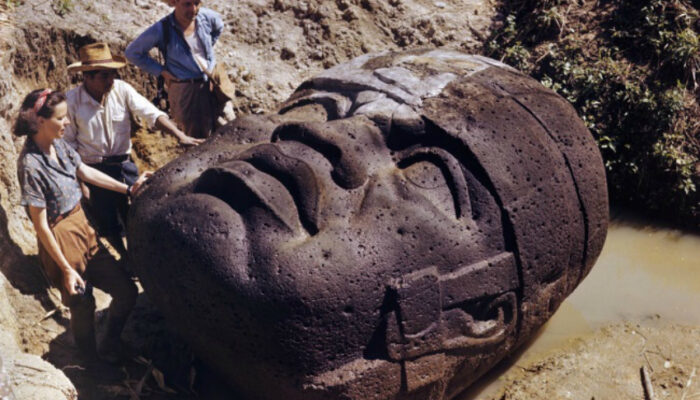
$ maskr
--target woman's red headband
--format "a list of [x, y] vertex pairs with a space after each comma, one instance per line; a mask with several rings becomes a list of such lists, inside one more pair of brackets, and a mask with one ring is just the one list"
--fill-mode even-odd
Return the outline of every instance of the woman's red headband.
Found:
[[46, 101], [47, 97], [52, 91], [52, 90], [47, 88], [42, 91], [36, 101], [33, 107], [34, 112], [37, 113], [42, 108]]

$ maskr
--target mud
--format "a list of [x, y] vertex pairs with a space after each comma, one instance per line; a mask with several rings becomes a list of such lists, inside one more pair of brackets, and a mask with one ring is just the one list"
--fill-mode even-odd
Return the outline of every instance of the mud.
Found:
[[[628, 216], [618, 217], [611, 226], [605, 246], [597, 264], [585, 281], [563, 304], [537, 337], [519, 353], [507, 360], [470, 390], [463, 400], [472, 399], [484, 400], [499, 399], [503, 392], [513, 389], [513, 381], [540, 383], [547, 377], [556, 382], [563, 378], [556, 367], [563, 356], [575, 360], [579, 368], [567, 371], [568, 379], [596, 379], [588, 383], [591, 396], [585, 397], [580, 392], [572, 398], [619, 398], [612, 395], [605, 365], [609, 368], [640, 369], [639, 348], [628, 344], [629, 329], [634, 329], [650, 340], [644, 351], [644, 363], [651, 372], [657, 398], [682, 398], [673, 392], [664, 397], [663, 381], [656, 383], [656, 367], [652, 354], [664, 349], [665, 359], [685, 365], [686, 380], [698, 363], [696, 344], [700, 339], [697, 328], [700, 323], [700, 308], [693, 306], [700, 302], [700, 281], [697, 277], [700, 261], [697, 255], [700, 248], [700, 236], [677, 230], [652, 226]], [[509, 392], [516, 398], [530, 398], [539, 399], [551, 394], [529, 392]], [[639, 375], [630, 373], [624, 386], [638, 387]], [[700, 389], [686, 390], [686, 398]], [[583, 343], [587, 346], [581, 352], [578, 345]]]
[[564, 345], [555, 349], [537, 361], [517, 365], [513, 370], [502, 378], [503, 389], [497, 395], [481, 398], [492, 400], [544, 399], [645, 399], [644, 380], [641, 375], [641, 367], [647, 368], [649, 380], [657, 399], [691, 399], [700, 395], [700, 386], [697, 375], [700, 365], [700, 328], [674, 324], [659, 318], [645, 322], [617, 324], [603, 328], [589, 335], [570, 340]]

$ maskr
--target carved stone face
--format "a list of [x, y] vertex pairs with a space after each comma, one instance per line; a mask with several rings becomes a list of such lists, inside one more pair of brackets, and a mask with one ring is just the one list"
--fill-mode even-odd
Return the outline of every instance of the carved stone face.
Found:
[[199, 355], [226, 376], [241, 393], [252, 398], [452, 398], [543, 324], [587, 272], [601, 249], [607, 226], [607, 198], [602, 163], [591, 136], [566, 102], [530, 79], [493, 60], [444, 50], [363, 56], [305, 82], [274, 115], [245, 117], [220, 130], [216, 137], [160, 170], [133, 207], [129, 225], [129, 246], [139, 274], [150, 296], [192, 342]]

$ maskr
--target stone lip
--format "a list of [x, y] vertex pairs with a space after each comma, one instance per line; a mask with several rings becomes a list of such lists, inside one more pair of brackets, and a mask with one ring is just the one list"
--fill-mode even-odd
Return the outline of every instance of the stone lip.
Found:
[[608, 220], [607, 195], [602, 160], [593, 139], [569, 103], [535, 81], [494, 60], [452, 51], [427, 49], [396, 53], [367, 54], [304, 81], [275, 114], [241, 118], [219, 130], [213, 138], [159, 170], [132, 207], [129, 225], [130, 253], [143, 284], [154, 302], [191, 342], [198, 353], [248, 398], [375, 398], [379, 399], [452, 398], [534, 333], [590, 270], [604, 243]]

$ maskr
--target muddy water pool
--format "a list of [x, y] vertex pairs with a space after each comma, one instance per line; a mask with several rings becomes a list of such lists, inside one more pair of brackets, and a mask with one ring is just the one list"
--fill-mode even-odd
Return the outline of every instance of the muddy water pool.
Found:
[[606, 242], [598, 261], [588, 276], [566, 300], [555, 314], [531, 343], [475, 384], [460, 400], [486, 400], [495, 395], [501, 385], [498, 378], [510, 369], [539, 358], [570, 338], [587, 334], [607, 324], [626, 321], [645, 323], [663, 323], [672, 322], [689, 325], [700, 326], [700, 236], [676, 230], [653, 227], [629, 220], [618, 220], [611, 223]]

